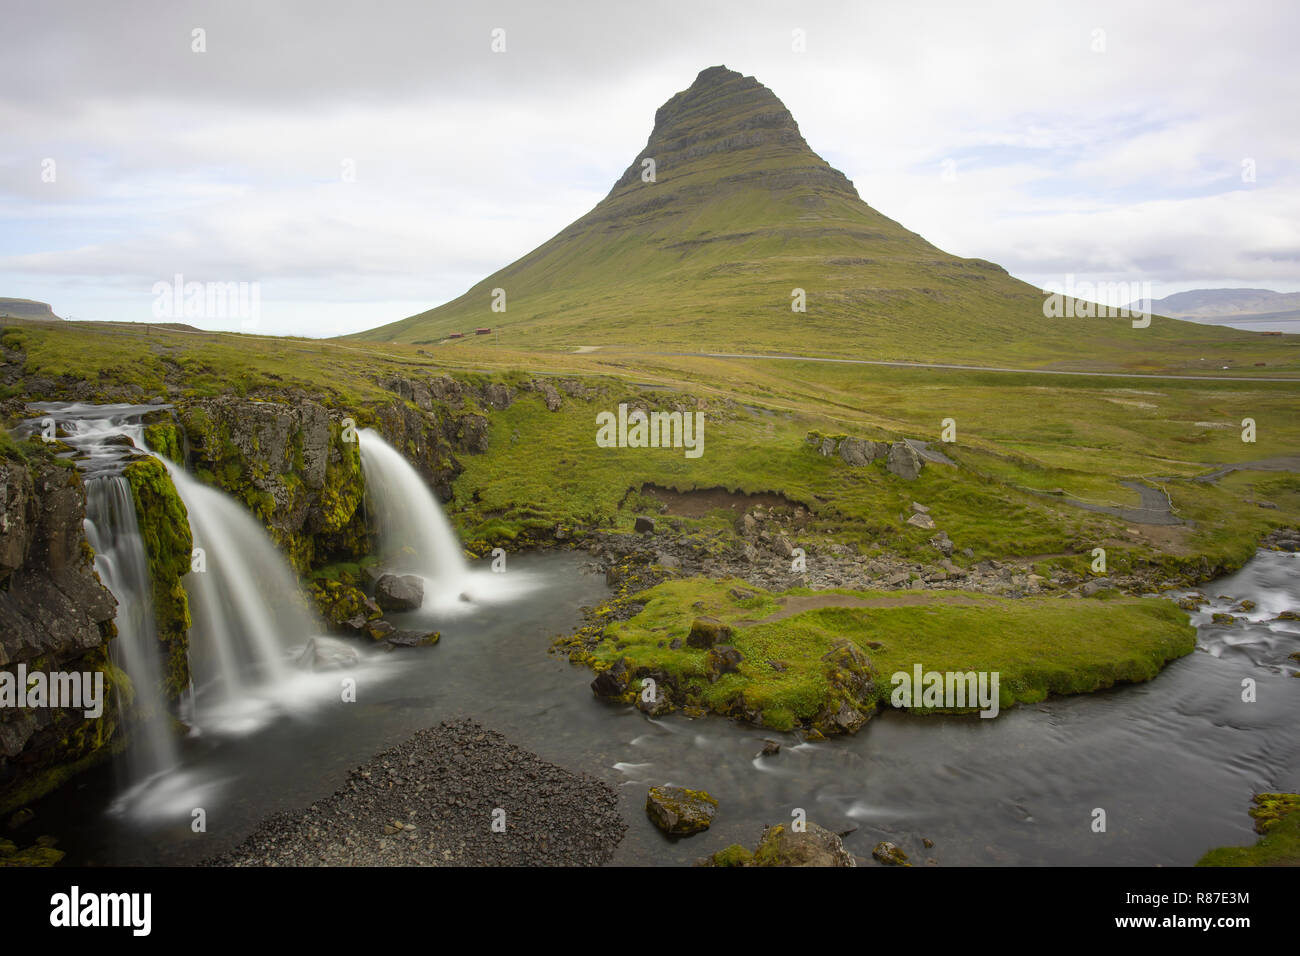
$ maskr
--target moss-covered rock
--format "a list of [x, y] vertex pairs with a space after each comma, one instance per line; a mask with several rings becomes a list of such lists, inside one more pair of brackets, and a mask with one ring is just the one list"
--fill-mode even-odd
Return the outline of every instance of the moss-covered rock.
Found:
[[753, 854], [751, 866], [776, 867], [856, 867], [856, 860], [844, 847], [838, 836], [815, 823], [806, 822], [800, 830], [783, 824], [767, 827]]
[[143, 458], [129, 464], [123, 473], [131, 487], [140, 531], [147, 557], [153, 586], [155, 620], [158, 639], [164, 646], [163, 695], [165, 700], [174, 701], [190, 686], [188, 635], [191, 619], [188, 597], [183, 582], [184, 576], [190, 572], [193, 544], [187, 511], [164, 466], [156, 458]]
[[686, 836], [706, 830], [711, 824], [719, 802], [705, 791], [675, 786], [652, 787], [647, 794], [646, 811], [652, 822], [662, 831], [673, 836]]
[[718, 867], [736, 867], [752, 865], [753, 854], [746, 848], [738, 844], [733, 844], [707, 858], [706, 865]]
[[149, 424], [144, 427], [144, 438], [148, 449], [165, 457], [174, 463], [184, 466], [184, 438], [180, 428], [174, 423], [169, 421]]

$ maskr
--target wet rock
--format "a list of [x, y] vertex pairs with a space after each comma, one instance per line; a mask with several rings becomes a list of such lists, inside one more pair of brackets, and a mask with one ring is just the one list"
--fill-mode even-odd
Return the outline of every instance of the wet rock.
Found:
[[647, 686], [643, 683], [641, 689], [637, 692], [634, 703], [637, 709], [651, 717], [658, 717], [669, 713], [674, 709], [669, 698], [669, 692], [666, 680], [656, 677], [653, 694], [647, 695]]
[[416, 630], [400, 629], [387, 638], [389, 644], [400, 647], [414, 647], [433, 646], [440, 641], [440, 632], [436, 631], [427, 632]]
[[796, 832], [790, 825], [780, 824], [766, 828], [753, 854], [752, 866], [790, 867], [856, 867], [856, 862], [852, 855], [845, 849], [839, 836], [815, 823], [807, 822], [802, 832]]
[[423, 603], [424, 583], [420, 577], [413, 575], [384, 574], [375, 584], [375, 601], [383, 611], [402, 611], [419, 609]]
[[390, 623], [381, 619], [368, 622], [365, 626], [365, 633], [373, 640], [378, 641], [385, 640], [395, 633], [397, 629]]
[[709, 649], [720, 643], [724, 643], [732, 638], [733, 632], [731, 627], [717, 618], [708, 616], [694, 618], [686, 643], [689, 646], [702, 649]]
[[774, 756], [779, 754], [781, 749], [780, 743], [774, 740], [768, 738], [764, 738], [762, 750], [755, 756], [758, 757]]
[[340, 669], [354, 666], [360, 662], [360, 655], [354, 647], [341, 641], [319, 636], [310, 638], [294, 664], [301, 669], [316, 671]]
[[621, 659], [613, 667], [600, 671], [592, 681], [590, 686], [595, 696], [603, 698], [620, 698], [626, 690], [628, 681], [626, 663]]
[[652, 822], [662, 831], [672, 836], [686, 836], [706, 830], [711, 824], [718, 806], [718, 801], [705, 791], [675, 786], [652, 787], [647, 794], [646, 811]]
[[909, 865], [907, 856], [897, 845], [887, 841], [882, 841], [873, 848], [872, 856], [881, 863], [888, 865]]

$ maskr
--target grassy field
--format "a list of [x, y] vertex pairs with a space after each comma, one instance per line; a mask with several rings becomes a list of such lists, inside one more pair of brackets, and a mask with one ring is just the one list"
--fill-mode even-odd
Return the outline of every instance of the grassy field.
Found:
[[[893, 672], [911, 673], [917, 663], [926, 671], [999, 673], [1000, 706], [1037, 702], [1052, 694], [1078, 693], [1153, 678], [1167, 661], [1192, 651], [1196, 636], [1183, 613], [1169, 601], [1130, 599], [1094, 600], [1050, 598], [1009, 600], [981, 594], [853, 591], [815, 592], [798, 588], [775, 595], [734, 580], [693, 579], [667, 581], [640, 595], [644, 608], [630, 620], [610, 624], [592, 654], [599, 668], [623, 660], [633, 673], [641, 668], [670, 675], [682, 691], [675, 702], [729, 714], [741, 699], [744, 707], [762, 712], [764, 725], [784, 731], [805, 724], [838, 703], [834, 663], [825, 659], [840, 640], [850, 640], [867, 653], [875, 670], [874, 692], [867, 702], [889, 707]], [[744, 656], [738, 671], [709, 682], [706, 651], [683, 643], [674, 649], [673, 639], [686, 639], [694, 619], [709, 616], [731, 626], [734, 636], [726, 640]], [[815, 594], [827, 605], [781, 616], [782, 606]], [[628, 691], [636, 695], [641, 683], [633, 681]]]
[[[286, 402], [304, 394], [344, 409], [397, 398], [380, 383], [397, 376], [476, 375], [517, 382], [531, 376], [577, 376], [595, 391], [589, 400], [566, 398], [558, 412], [547, 411], [538, 395], [523, 392], [508, 410], [491, 413], [489, 452], [465, 457], [448, 510], [468, 540], [507, 540], [531, 528], [567, 524], [631, 527], [632, 507], [618, 507], [629, 491], [647, 482], [683, 491], [716, 487], [745, 492], [780, 492], [810, 508], [812, 528], [869, 550], [885, 546], [905, 554], [923, 550], [930, 534], [903, 524], [912, 500], [925, 502], [960, 549], [970, 547], [977, 558], [1014, 556], [1078, 565], [1091, 547], [1106, 546], [1112, 567], [1139, 557], [1241, 563], [1270, 528], [1300, 522], [1300, 482], [1293, 471], [1245, 470], [1208, 483], [1191, 480], [1221, 465], [1275, 459], [1300, 452], [1297, 384], [1066, 377], [658, 355], [621, 351], [519, 353], [484, 343], [447, 348], [191, 333], [128, 325], [17, 323], [3, 331], [3, 342], [24, 355], [24, 382], [88, 382], [104, 391], [125, 383], [138, 399], [234, 393]], [[604, 449], [595, 447], [595, 414], [631, 400], [656, 409], [683, 398], [705, 402], [705, 453], [695, 460], [669, 449]], [[810, 430], [890, 440], [903, 436], [936, 442], [947, 417], [956, 423], [956, 443], [939, 445], [960, 467], [929, 466], [915, 482], [902, 482], [875, 465], [860, 470], [818, 455], [804, 440]], [[1169, 527], [1140, 526], [1073, 506], [1072, 500], [1131, 508], [1139, 502], [1124, 480], [1144, 480], [1167, 491], [1176, 514], [1188, 523]], [[1256, 442], [1241, 441], [1243, 418], [1256, 420]]]

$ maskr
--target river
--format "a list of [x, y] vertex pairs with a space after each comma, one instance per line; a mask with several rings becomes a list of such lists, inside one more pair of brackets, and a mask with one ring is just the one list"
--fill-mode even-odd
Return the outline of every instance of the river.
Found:
[[[266, 813], [304, 806], [341, 786], [350, 768], [414, 731], [453, 715], [468, 715], [561, 766], [595, 775], [618, 788], [629, 830], [613, 862], [632, 865], [683, 865], [734, 842], [753, 846], [765, 824], [788, 821], [796, 807], [828, 829], [850, 832], [845, 846], [863, 858], [880, 839], [896, 842], [917, 864], [929, 858], [942, 865], [1187, 865], [1213, 846], [1254, 842], [1248, 803], [1256, 790], [1300, 788], [1300, 686], [1287, 655], [1300, 649], [1300, 622], [1273, 622], [1279, 610], [1300, 607], [1300, 555], [1261, 551], [1238, 573], [1203, 587], [1214, 603], [1192, 617], [1200, 632], [1197, 651], [1171, 664], [1152, 682], [1004, 710], [996, 720], [882, 713], [855, 736], [811, 744], [716, 717], [649, 719], [631, 707], [601, 703], [587, 688], [592, 673], [546, 651], [553, 637], [580, 625], [579, 609], [607, 595], [604, 579], [579, 552], [511, 556], [507, 575], [516, 598], [404, 616], [398, 626], [429, 625], [443, 633], [438, 646], [368, 653], [356, 669], [357, 701], [341, 702], [338, 673], [317, 674], [318, 695], [309, 705], [299, 693], [277, 718], [241, 734], [207, 732], [182, 741], [182, 763], [144, 814], [115, 807], [122, 764], [108, 765], [81, 777], [37, 806], [41, 832], [56, 833], [70, 864], [191, 864], [237, 844]], [[692, 838], [669, 840], [652, 826], [643, 810], [647, 787], [671, 782], [709, 790], [721, 803], [713, 828]], [[1210, 618], [1245, 597], [1258, 604], [1250, 619], [1225, 628]], [[765, 736], [782, 742], [778, 756], [755, 758]], [[208, 831], [194, 834], [190, 825], [194, 806], [205, 810]], [[1242, 679], [1256, 681], [1257, 702], [1242, 702]], [[1092, 831], [1096, 808], [1106, 812], [1106, 832]]]

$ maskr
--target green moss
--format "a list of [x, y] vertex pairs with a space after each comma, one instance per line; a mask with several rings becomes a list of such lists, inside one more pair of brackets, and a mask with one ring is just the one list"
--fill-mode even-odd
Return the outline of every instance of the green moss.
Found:
[[176, 464], [184, 465], [183, 441], [181, 432], [175, 424], [168, 422], [162, 422], [144, 426], [145, 443], [150, 450], [162, 455]]
[[187, 512], [165, 468], [157, 459], [150, 458], [130, 463], [124, 472], [133, 492], [138, 523], [148, 559], [153, 588], [155, 618], [159, 640], [165, 647], [165, 663], [162, 692], [165, 700], [175, 700], [189, 687], [191, 678], [188, 661], [188, 631], [191, 621], [188, 599], [183, 583], [184, 576], [190, 572], [193, 545]]
[[[999, 672], [999, 707], [1039, 701], [1050, 695], [1080, 693], [1153, 678], [1166, 662], [1193, 650], [1196, 633], [1178, 607], [1160, 599], [1010, 599], [967, 593], [831, 591], [793, 590], [774, 595], [731, 580], [692, 578], [666, 581], [641, 593], [622, 597], [624, 608], [641, 603], [640, 611], [626, 620], [596, 617], [599, 624], [559, 643], [565, 650], [588, 649], [593, 667], [607, 667], [622, 659], [632, 675], [656, 673], [677, 687], [673, 700], [785, 730], [800, 726], [836, 734], [833, 718], [843, 703], [866, 715], [879, 705], [890, 706], [893, 672], [910, 673], [918, 662], [925, 671]], [[733, 628], [729, 641], [743, 656], [738, 673], [710, 674], [707, 652], [685, 642], [691, 628], [701, 615], [716, 617]], [[784, 604], [815, 595], [818, 603], [842, 595], [844, 606], [819, 606], [775, 620], [764, 620]]]
[[752, 865], [754, 855], [746, 848], [738, 844], [733, 844], [714, 854], [710, 859], [710, 865], [717, 867], [736, 867]]
[[1250, 815], [1256, 820], [1255, 829], [1262, 836], [1252, 847], [1227, 847], [1211, 850], [1198, 861], [1197, 866], [1300, 866], [1300, 793], [1262, 793], [1254, 796]]

